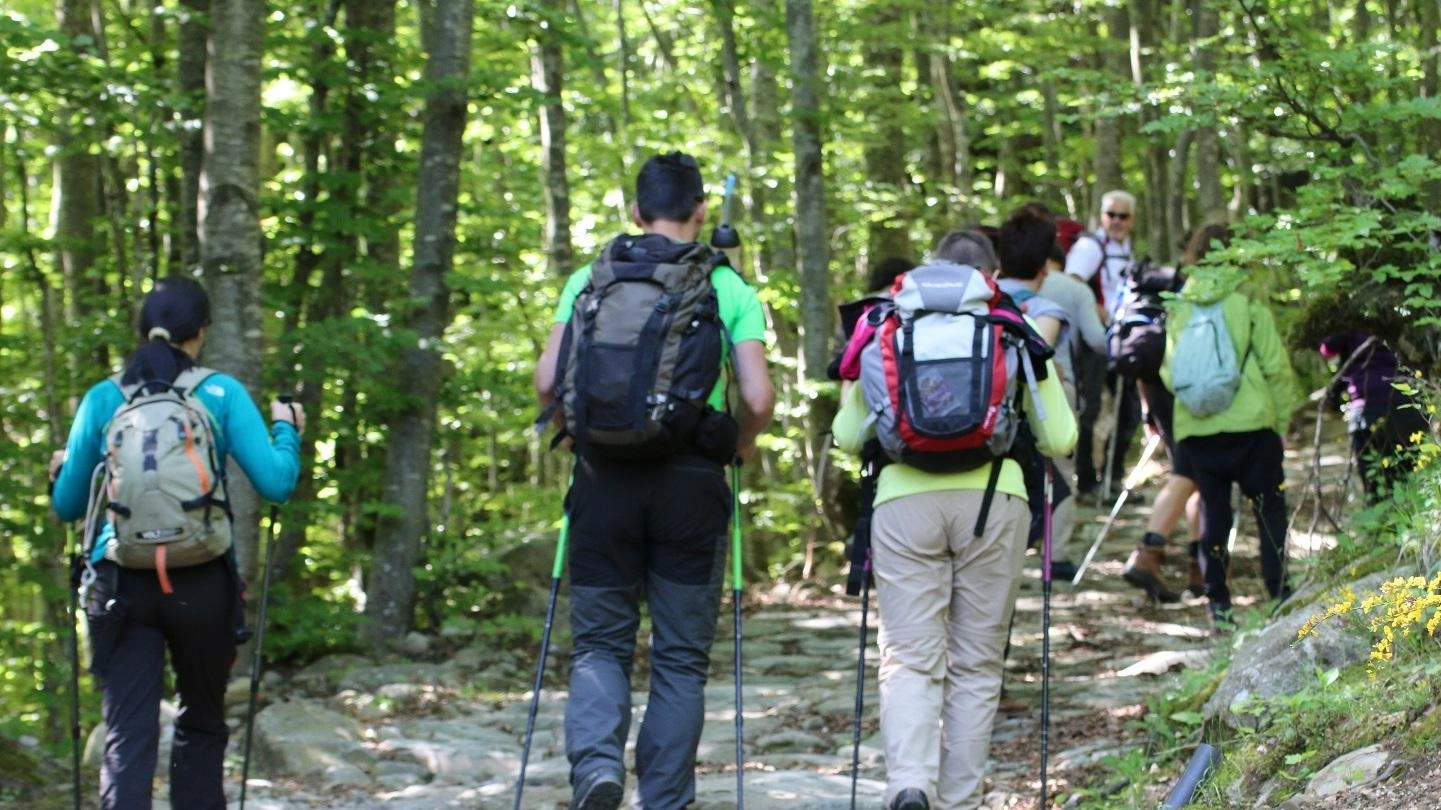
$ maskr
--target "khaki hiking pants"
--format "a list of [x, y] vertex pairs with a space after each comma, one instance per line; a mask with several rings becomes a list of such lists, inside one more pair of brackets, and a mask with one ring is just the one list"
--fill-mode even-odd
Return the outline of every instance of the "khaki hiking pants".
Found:
[[1024, 499], [996, 492], [982, 536], [973, 535], [984, 492], [968, 490], [951, 490], [906, 496], [879, 505], [873, 518], [873, 560], [880, 616], [880, 711], [887, 766], [886, 804], [905, 788], [920, 788], [928, 795], [933, 810], [971, 810], [980, 806], [993, 723], [999, 697], [1008, 627], [1021, 575], [1030, 514]]

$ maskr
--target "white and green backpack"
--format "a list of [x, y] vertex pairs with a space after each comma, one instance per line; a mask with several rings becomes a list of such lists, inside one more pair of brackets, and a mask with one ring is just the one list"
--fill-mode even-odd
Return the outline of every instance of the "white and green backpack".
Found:
[[225, 482], [216, 445], [213, 418], [195, 393], [200, 385], [215, 371], [195, 366], [180, 373], [172, 384], [153, 382], [122, 386], [119, 375], [111, 378], [124, 394], [124, 402], [117, 408], [106, 428], [105, 476], [103, 490], [114, 531], [105, 549], [105, 557], [124, 567], [164, 570], [203, 563], [223, 555], [231, 546], [231, 526]]

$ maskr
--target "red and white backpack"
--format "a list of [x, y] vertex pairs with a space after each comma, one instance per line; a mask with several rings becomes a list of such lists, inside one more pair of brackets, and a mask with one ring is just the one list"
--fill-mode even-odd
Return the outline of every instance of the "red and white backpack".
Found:
[[934, 262], [913, 269], [895, 280], [891, 302], [873, 306], [853, 333], [841, 365], [842, 376], [860, 380], [879, 443], [891, 459], [929, 472], [961, 472], [979, 468], [1009, 454], [1023, 417], [1018, 399], [1020, 379], [1026, 379], [1038, 417], [1044, 419], [1036, 386], [1053, 351], [1024, 318], [1016, 304], [997, 288], [993, 280], [975, 268], [947, 262]]

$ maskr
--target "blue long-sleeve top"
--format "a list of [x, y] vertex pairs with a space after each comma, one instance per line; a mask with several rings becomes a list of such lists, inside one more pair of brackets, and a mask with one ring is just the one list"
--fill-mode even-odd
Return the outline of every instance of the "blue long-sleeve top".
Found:
[[[277, 421], [267, 429], [261, 413], [240, 381], [218, 371], [203, 380], [196, 395], [214, 418], [216, 450], [222, 473], [229, 456], [234, 458], [261, 497], [275, 503], [287, 500], [298, 481], [300, 437], [292, 424]], [[52, 489], [52, 506], [61, 520], [71, 521], [85, 516], [94, 474], [106, 451], [106, 428], [125, 395], [110, 378], [93, 385], [82, 399], [67, 441], [65, 461]], [[98, 560], [113, 529], [107, 521], [93, 548]]]

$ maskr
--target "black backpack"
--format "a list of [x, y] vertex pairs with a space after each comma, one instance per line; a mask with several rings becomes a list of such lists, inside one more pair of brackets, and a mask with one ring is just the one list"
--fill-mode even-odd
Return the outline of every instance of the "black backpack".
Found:
[[1128, 270], [1120, 304], [1108, 332], [1108, 350], [1109, 368], [1125, 376], [1146, 381], [1157, 381], [1165, 354], [1165, 293], [1179, 291], [1180, 281], [1176, 268], [1157, 265], [1144, 259]]
[[580, 450], [615, 459], [653, 459], [696, 447], [697, 429], [705, 418], [707, 433], [715, 421], [705, 403], [720, 378], [724, 333], [710, 272], [727, 261], [723, 253], [699, 243], [677, 243], [663, 235], [621, 236], [609, 242], [592, 266], [589, 280], [576, 299], [557, 359], [555, 402], [563, 411], [566, 428]]

